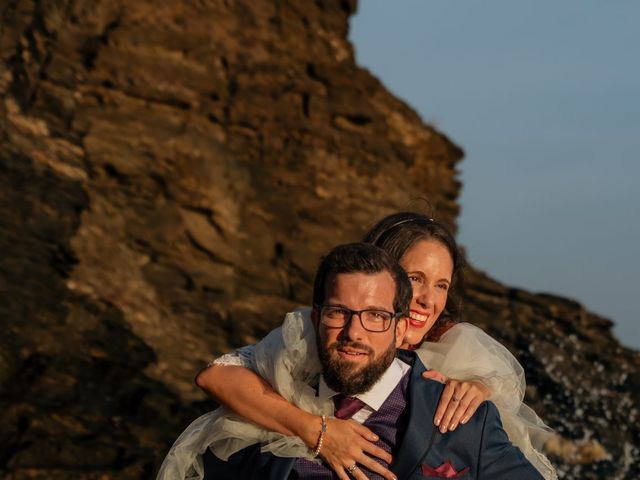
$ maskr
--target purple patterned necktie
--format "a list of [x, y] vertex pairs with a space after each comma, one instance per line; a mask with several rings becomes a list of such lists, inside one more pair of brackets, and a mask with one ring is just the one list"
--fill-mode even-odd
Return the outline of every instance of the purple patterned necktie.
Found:
[[333, 397], [335, 408], [335, 417], [341, 419], [349, 419], [365, 405], [365, 403], [357, 398], [340, 394], [338, 394]]

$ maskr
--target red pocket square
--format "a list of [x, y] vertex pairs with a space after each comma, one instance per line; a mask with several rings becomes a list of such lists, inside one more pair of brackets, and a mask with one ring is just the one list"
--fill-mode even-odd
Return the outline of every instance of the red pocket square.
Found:
[[428, 476], [442, 478], [458, 478], [466, 474], [470, 469], [468, 466], [458, 472], [453, 466], [450, 460], [447, 460], [441, 465], [435, 468], [433, 468], [427, 465], [421, 465], [423, 475]]

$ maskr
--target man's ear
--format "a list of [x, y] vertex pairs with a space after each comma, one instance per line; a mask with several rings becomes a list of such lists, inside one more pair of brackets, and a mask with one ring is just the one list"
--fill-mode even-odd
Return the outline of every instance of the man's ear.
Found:
[[406, 317], [400, 317], [396, 322], [395, 328], [396, 338], [396, 348], [399, 348], [402, 344], [404, 340], [404, 337], [407, 331], [408, 327], [408, 321]]

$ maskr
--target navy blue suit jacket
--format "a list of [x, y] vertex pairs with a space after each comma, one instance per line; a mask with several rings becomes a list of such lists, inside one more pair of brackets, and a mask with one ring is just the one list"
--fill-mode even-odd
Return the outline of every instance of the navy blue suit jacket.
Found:
[[[432, 424], [438, 402], [444, 386], [439, 382], [422, 379], [421, 375], [426, 369], [414, 352], [399, 351], [398, 356], [412, 365], [408, 390], [409, 419], [407, 429], [395, 451], [391, 469], [400, 480], [410, 480], [444, 478], [428, 473], [449, 461], [458, 473], [468, 468], [465, 473], [455, 478], [485, 480], [542, 480], [542, 476], [527, 460], [517, 447], [512, 445], [503, 429], [497, 409], [491, 402], [483, 402], [467, 424], [458, 426], [455, 431], [443, 434]], [[296, 459], [279, 457], [266, 453], [260, 453], [260, 445], [254, 445], [234, 454], [225, 462], [212, 455], [209, 451], [204, 456], [205, 480], [269, 479], [274, 480], [287, 480]]]

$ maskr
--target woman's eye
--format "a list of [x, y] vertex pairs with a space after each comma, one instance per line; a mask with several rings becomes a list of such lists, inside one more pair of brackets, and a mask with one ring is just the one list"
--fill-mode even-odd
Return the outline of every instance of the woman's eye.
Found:
[[441, 290], [447, 291], [449, 287], [449, 285], [444, 283], [442, 284], [438, 284], [438, 288], [443, 289]]
[[411, 275], [410, 274], [409, 279], [412, 283], [415, 283], [420, 282], [421, 278], [419, 276], [415, 275]]

